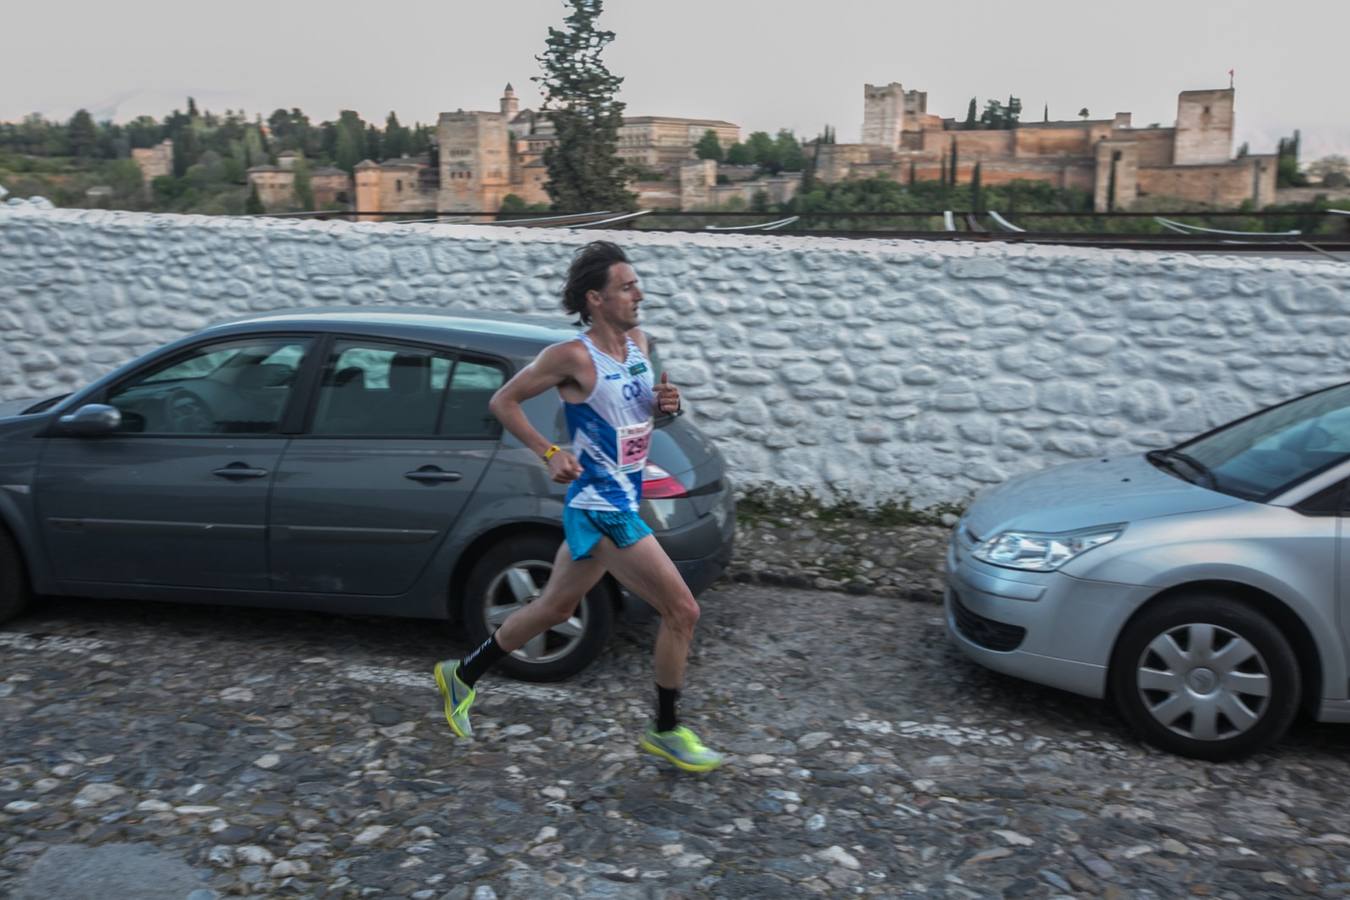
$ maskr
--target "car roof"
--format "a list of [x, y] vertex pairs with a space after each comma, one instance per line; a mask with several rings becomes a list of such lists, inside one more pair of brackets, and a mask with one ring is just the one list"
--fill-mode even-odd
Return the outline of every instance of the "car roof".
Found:
[[537, 316], [413, 307], [315, 307], [271, 311], [223, 322], [205, 330], [217, 333], [248, 333], [296, 329], [327, 332], [354, 332], [385, 337], [430, 340], [440, 343], [468, 343], [485, 350], [535, 352], [543, 346], [574, 338], [578, 332], [553, 318]]

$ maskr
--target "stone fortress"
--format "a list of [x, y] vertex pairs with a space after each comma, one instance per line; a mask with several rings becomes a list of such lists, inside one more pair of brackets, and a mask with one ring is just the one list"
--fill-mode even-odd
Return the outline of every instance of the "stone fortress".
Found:
[[[1235, 96], [1234, 89], [1181, 91], [1175, 125], [1135, 127], [1128, 111], [1103, 119], [1021, 123], [1010, 129], [964, 128], [957, 120], [928, 113], [928, 92], [910, 90], [894, 82], [883, 86], [865, 85], [861, 143], [806, 145], [818, 182], [826, 183], [881, 176], [903, 183], [941, 179], [955, 157], [955, 181], [968, 184], [978, 162], [984, 186], [1024, 179], [1092, 192], [1096, 211], [1127, 209], [1140, 198], [1157, 197], [1183, 205], [1234, 207], [1249, 201], [1256, 209], [1276, 201], [1277, 158], [1273, 155], [1232, 156]], [[337, 169], [316, 169], [312, 181], [317, 206], [347, 203], [368, 214], [496, 212], [511, 194], [526, 204], [548, 204], [544, 151], [557, 139], [545, 113], [521, 108], [512, 86], [507, 84], [496, 111], [441, 112], [437, 126], [438, 166], [426, 157], [360, 162], [351, 181]], [[729, 166], [695, 158], [694, 145], [711, 129], [725, 149], [740, 140], [740, 126], [721, 120], [640, 116], [625, 118], [619, 133], [618, 154], [640, 173], [631, 184], [641, 208], [692, 211], [750, 205], [757, 196], [777, 205], [794, 197], [802, 185], [799, 172], [764, 178], [746, 166]], [[280, 159], [278, 165], [253, 167], [247, 175], [268, 210], [285, 206], [293, 200], [294, 160]]]
[[819, 145], [816, 157], [816, 178], [825, 182], [880, 176], [903, 183], [940, 179], [955, 153], [957, 183], [969, 183], [976, 163], [980, 164], [982, 185], [1001, 184], [1018, 179], [1047, 182], [1061, 188], [1077, 188], [1093, 193], [1095, 210], [1126, 209], [1139, 198], [1152, 196], [1215, 207], [1235, 207], [1248, 200], [1256, 209], [1276, 201], [1277, 156], [1271, 155], [1232, 156], [1235, 96], [1234, 89], [1184, 91], [1179, 94], [1175, 126], [1134, 127], [1130, 112], [1116, 113], [1112, 119], [1019, 123], [1015, 129], [963, 129], [959, 123], [927, 112], [927, 92], [905, 90], [899, 82], [883, 86], [864, 85], [865, 109], [861, 143]]
[[[496, 212], [509, 194], [528, 204], [549, 204], [544, 151], [557, 139], [550, 120], [540, 112], [522, 109], [511, 85], [507, 84], [496, 111], [459, 111], [441, 113], [437, 125], [438, 167], [425, 158], [362, 162], [355, 169], [355, 207], [361, 212]], [[693, 146], [711, 129], [725, 149], [740, 140], [740, 128], [733, 123], [717, 120], [649, 116], [625, 117], [618, 136], [617, 155], [640, 171], [644, 179], [633, 183], [644, 208], [687, 208], [679, 191], [681, 166], [694, 156]]]

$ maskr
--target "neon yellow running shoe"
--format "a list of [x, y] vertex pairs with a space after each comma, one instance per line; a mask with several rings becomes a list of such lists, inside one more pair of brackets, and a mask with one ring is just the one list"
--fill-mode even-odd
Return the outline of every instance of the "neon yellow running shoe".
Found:
[[722, 766], [723, 758], [719, 753], [704, 746], [697, 736], [687, 727], [679, 726], [669, 731], [659, 732], [652, 726], [645, 731], [639, 745], [645, 751], [668, 760], [682, 770], [692, 772], [707, 772]]
[[456, 661], [444, 661], [435, 664], [434, 673], [437, 685], [444, 698], [444, 709], [447, 722], [454, 733], [461, 738], [472, 738], [473, 732], [467, 715], [476, 697], [476, 691], [461, 680], [457, 674], [460, 663]]

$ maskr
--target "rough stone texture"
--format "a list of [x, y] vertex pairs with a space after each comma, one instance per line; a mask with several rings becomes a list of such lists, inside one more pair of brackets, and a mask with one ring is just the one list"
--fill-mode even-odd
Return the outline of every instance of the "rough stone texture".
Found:
[[[1277, 748], [1240, 763], [1208, 764], [1158, 753], [1134, 741], [1102, 704], [995, 675], [966, 661], [949, 645], [936, 607], [911, 601], [776, 587], [732, 586], [705, 594], [683, 707], [689, 724], [731, 757], [722, 772], [688, 776], [636, 750], [636, 738], [651, 714], [651, 623], [623, 625], [598, 663], [565, 684], [529, 685], [488, 675], [474, 707], [475, 741], [459, 743], [449, 735], [429, 669], [437, 658], [465, 652], [466, 643], [419, 622], [100, 600], [46, 600], [0, 637], [0, 897], [153, 897], [170, 884], [180, 897], [644, 898], [871, 897], [897, 898], [1102, 897], [1132, 898], [1345, 896], [1350, 887], [1350, 810], [1343, 803], [1347, 728], [1301, 724]], [[163, 873], [140, 889], [83, 893], [50, 877], [74, 874], [71, 845], [92, 861], [138, 854]], [[90, 784], [118, 785], [124, 792], [94, 807], [71, 802]], [[271, 769], [254, 764], [266, 752], [280, 757]]]
[[[723, 448], [738, 484], [797, 485], [826, 498], [841, 490], [868, 500], [908, 498], [918, 506], [962, 501], [980, 487], [1046, 465], [1101, 454], [1131, 452], [1181, 439], [1260, 406], [1345, 379], [1350, 360], [1350, 269], [1331, 263], [1018, 246], [622, 232], [609, 235], [630, 247], [648, 294], [643, 325], [664, 342], [663, 355], [698, 424]], [[0, 208], [0, 399], [64, 392], [171, 338], [222, 318], [284, 307], [319, 305], [416, 305], [550, 315], [564, 325], [555, 301], [562, 274], [574, 248], [601, 233], [426, 225], [349, 224], [13, 208]]]
[[951, 529], [934, 525], [883, 526], [861, 519], [823, 519], [811, 513], [795, 513], [791, 516], [743, 517], [738, 523], [734, 558], [724, 577], [730, 581], [838, 591], [939, 602], [944, 591], [945, 555]]

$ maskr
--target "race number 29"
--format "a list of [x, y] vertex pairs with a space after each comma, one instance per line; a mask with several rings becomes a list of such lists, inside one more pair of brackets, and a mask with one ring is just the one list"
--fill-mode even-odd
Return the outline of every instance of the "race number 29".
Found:
[[619, 469], [624, 472], [638, 471], [644, 466], [650, 448], [652, 425], [649, 421], [637, 425], [625, 426], [618, 429]]

